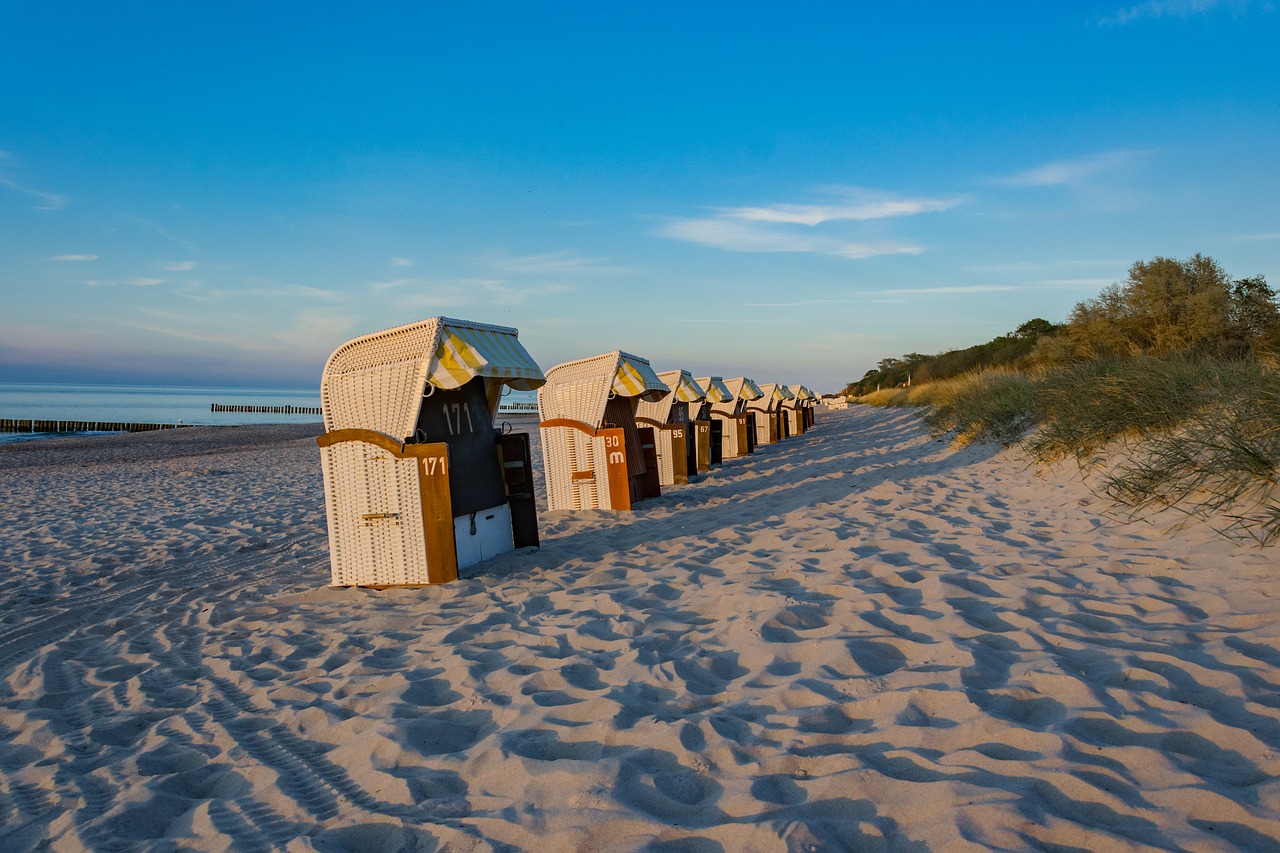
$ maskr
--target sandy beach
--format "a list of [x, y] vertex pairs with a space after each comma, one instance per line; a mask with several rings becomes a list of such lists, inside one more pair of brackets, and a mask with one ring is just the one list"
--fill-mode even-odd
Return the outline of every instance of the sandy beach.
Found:
[[0, 850], [632, 851], [1280, 850], [1280, 608], [1276, 551], [1230, 543], [1202, 525], [1170, 530], [1168, 519], [1122, 525], [1070, 469], [1039, 473], [1016, 452], [935, 441], [909, 410], [819, 410], [815, 429], [621, 514], [542, 512], [542, 546], [476, 565], [452, 585], [381, 591], [331, 588], [316, 426], [224, 427], [0, 445]]

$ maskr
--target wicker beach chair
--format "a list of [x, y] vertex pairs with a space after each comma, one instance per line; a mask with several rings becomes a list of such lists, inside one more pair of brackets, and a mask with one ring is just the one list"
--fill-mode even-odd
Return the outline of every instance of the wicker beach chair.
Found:
[[[697, 384], [688, 371], [674, 370], [659, 373], [657, 378], [671, 389], [671, 393], [655, 402], [643, 400], [638, 403], [636, 420], [638, 425], [652, 427], [655, 432], [660, 486], [666, 486], [689, 483], [691, 477], [697, 475], [699, 454], [698, 441], [702, 438], [689, 413], [706, 398], [706, 392]], [[704, 438], [709, 446], [709, 424]]]
[[546, 383], [538, 393], [544, 469], [549, 509], [630, 509], [635, 502], [660, 494], [656, 439], [653, 428], [639, 428], [635, 420], [639, 401], [657, 401], [670, 393], [645, 358], [618, 351], [562, 364], [547, 370]]
[[732, 431], [737, 437], [737, 424], [736, 415], [728, 415], [716, 409], [734, 408], [737, 399], [719, 376], [709, 376], [694, 380], [707, 394], [701, 402], [690, 408], [690, 416], [693, 423], [698, 447], [697, 469], [699, 473], [706, 473], [714, 466], [721, 465], [725, 456], [725, 431]]
[[792, 435], [801, 435], [812, 426], [812, 407], [813, 393], [803, 385], [788, 386], [788, 391], [792, 394], [791, 398], [783, 403], [783, 409], [786, 414]]
[[761, 396], [747, 404], [747, 412], [755, 415], [757, 446], [779, 442], [783, 436], [780, 420], [780, 404], [783, 399], [781, 386], [767, 382], [758, 386]]
[[806, 386], [801, 385], [797, 393], [800, 403], [799, 407], [802, 413], [802, 421], [805, 431], [813, 427], [815, 422], [814, 418], [818, 396], [813, 391]]
[[757, 423], [756, 414], [748, 408], [751, 403], [761, 398], [764, 394], [755, 382], [745, 377], [738, 377], [733, 379], [725, 380], [724, 384], [732, 396], [732, 401], [713, 404], [713, 414], [723, 420], [723, 455], [725, 459], [741, 457], [755, 451], [757, 440]]
[[321, 402], [326, 433], [319, 438], [328, 522], [333, 586], [389, 586], [440, 583], [455, 579], [459, 570], [496, 554], [539, 542], [528, 434], [501, 434], [493, 429], [493, 418], [504, 387], [533, 391], [545, 382], [542, 371], [525, 350], [512, 328], [437, 317], [347, 341], [330, 356], [321, 378]]

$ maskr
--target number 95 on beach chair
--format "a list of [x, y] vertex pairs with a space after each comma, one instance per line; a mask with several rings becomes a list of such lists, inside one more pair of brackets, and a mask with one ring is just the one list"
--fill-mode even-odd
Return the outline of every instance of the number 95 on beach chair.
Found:
[[327, 512], [333, 586], [388, 586], [442, 583], [456, 579], [459, 569], [517, 547], [539, 544], [528, 435], [494, 430], [493, 419], [505, 386], [533, 391], [546, 381], [541, 370], [524, 349], [512, 328], [438, 317], [353, 339], [338, 348], [327, 362], [320, 382], [325, 434], [319, 437]]
[[642, 400], [638, 403], [636, 420], [639, 427], [651, 427], [655, 433], [660, 486], [688, 484], [691, 476], [696, 476], [699, 469], [699, 441], [709, 445], [709, 431], [701, 433], [691, 419], [691, 409], [705, 399], [706, 393], [696, 382], [688, 371], [675, 370], [658, 373], [659, 380], [671, 389], [671, 393], [655, 402]]
[[604, 509], [629, 510], [636, 501], [660, 495], [656, 441], [652, 427], [639, 428], [635, 420], [639, 401], [658, 401], [670, 393], [645, 358], [617, 351], [558, 365], [547, 371], [545, 385], [539, 390], [538, 401], [548, 505], [551, 510]]

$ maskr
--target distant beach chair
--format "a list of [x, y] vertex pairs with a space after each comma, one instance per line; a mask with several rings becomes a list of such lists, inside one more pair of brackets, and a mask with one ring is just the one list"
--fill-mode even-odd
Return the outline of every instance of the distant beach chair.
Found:
[[[638, 403], [636, 421], [639, 426], [653, 428], [655, 433], [660, 486], [687, 484], [698, 471], [698, 445], [699, 435], [690, 416], [690, 408], [698, 405], [706, 398], [706, 393], [687, 370], [673, 370], [657, 374], [660, 381], [672, 390], [670, 394], [656, 401], [642, 400]], [[709, 444], [709, 429], [705, 438]]]
[[396, 586], [449, 582], [463, 568], [513, 548], [539, 544], [529, 435], [494, 431], [493, 418], [505, 387], [533, 391], [545, 382], [544, 374], [519, 342], [517, 329], [439, 317], [348, 340], [330, 356], [321, 378], [321, 402], [326, 433], [319, 437], [329, 531], [333, 586]]
[[784, 398], [783, 386], [771, 383], [758, 385], [762, 396], [748, 403], [747, 412], [755, 414], [756, 424], [756, 445], [776, 443], [784, 437], [784, 429], [780, 413], [780, 405]]
[[722, 382], [731, 394], [731, 400], [712, 404], [712, 414], [723, 421], [723, 458], [728, 459], [741, 457], [755, 451], [757, 432], [756, 414], [748, 409], [749, 404], [763, 396], [761, 389], [749, 378], [739, 377]]
[[638, 501], [661, 494], [655, 432], [651, 427], [640, 428], [635, 420], [640, 401], [657, 401], [671, 393], [644, 358], [619, 351], [557, 365], [546, 372], [546, 383], [538, 393], [544, 471], [550, 510], [602, 509], [629, 510]]
[[806, 386], [800, 386], [803, 393], [802, 402], [802, 408], [805, 414], [805, 429], [807, 430], [813, 427], [815, 423], [816, 405], [818, 399], [818, 395]]
[[[733, 403], [736, 398], [719, 376], [709, 376], [693, 380], [707, 393], [703, 400], [690, 406], [690, 416], [696, 437], [698, 457], [697, 472], [704, 473], [710, 471], [711, 467], [721, 465], [724, 458], [724, 439], [726, 419], [713, 411], [716, 406]], [[732, 428], [736, 430], [736, 421]]]
[[789, 434], [793, 436], [803, 435], [810, 425], [808, 418], [809, 410], [808, 406], [809, 398], [809, 391], [802, 385], [792, 385], [784, 388], [790, 396], [781, 403], [782, 411], [786, 421]]

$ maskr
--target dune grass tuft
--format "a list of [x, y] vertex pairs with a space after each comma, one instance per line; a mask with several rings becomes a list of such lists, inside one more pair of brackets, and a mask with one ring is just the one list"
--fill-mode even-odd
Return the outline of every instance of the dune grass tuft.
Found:
[[1032, 376], [1007, 370], [992, 370], [909, 389], [893, 389], [861, 398], [861, 403], [929, 406], [926, 420], [937, 433], [952, 433], [960, 446], [976, 442], [1019, 443], [1038, 461], [1050, 463], [1069, 458], [1102, 471], [1100, 491], [1136, 517], [1170, 507], [1215, 525], [1225, 534], [1266, 544], [1280, 541], [1280, 370], [1257, 359], [1231, 361], [1178, 356], [1097, 361], [1063, 367]]

